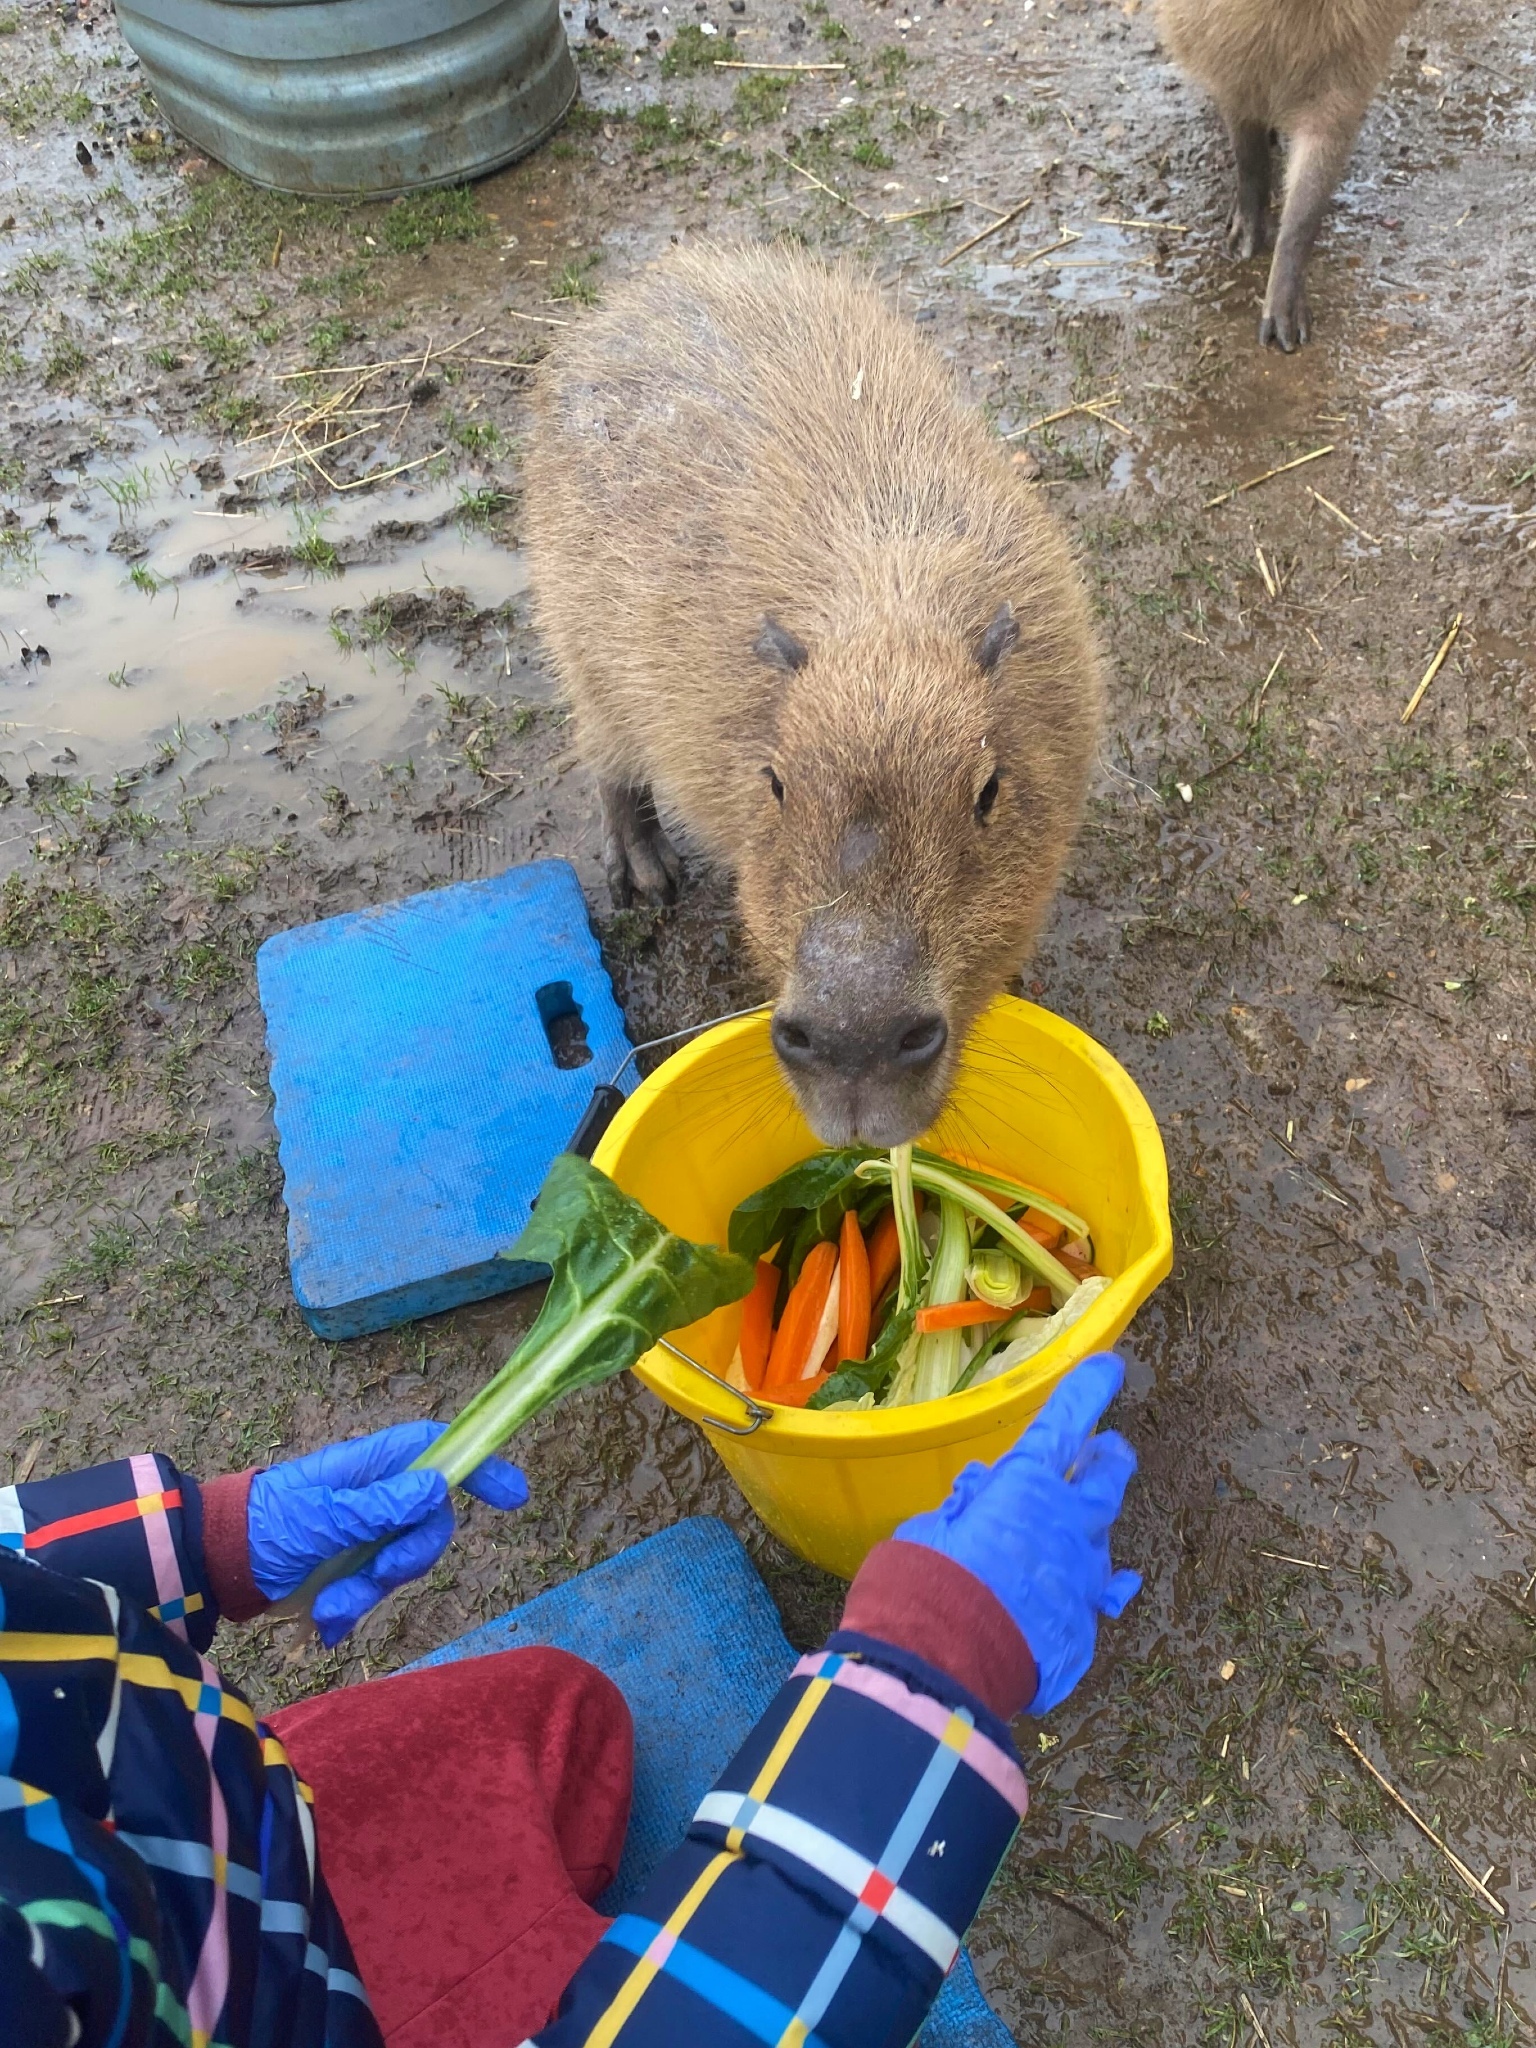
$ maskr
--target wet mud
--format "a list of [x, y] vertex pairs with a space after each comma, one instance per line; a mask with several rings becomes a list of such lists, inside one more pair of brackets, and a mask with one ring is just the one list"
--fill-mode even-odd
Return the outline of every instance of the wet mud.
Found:
[[[1452, 0], [1411, 23], [1313, 259], [1314, 344], [1289, 360], [1255, 346], [1264, 268], [1223, 254], [1229, 166], [1216, 118], [1157, 52], [1146, 8], [1126, 4], [882, 7], [574, 11], [585, 104], [554, 145], [463, 198], [349, 209], [250, 193], [169, 134], [102, 8], [18, 12], [0, 102], [0, 877], [0, 1476], [157, 1445], [205, 1473], [458, 1403], [508, 1351], [534, 1306], [518, 1296], [348, 1346], [317, 1343], [292, 1307], [252, 957], [287, 925], [553, 852], [576, 862], [637, 1040], [755, 998], [724, 880], [695, 867], [675, 909], [611, 913], [601, 883], [595, 803], [525, 618], [516, 461], [528, 362], [608, 286], [680, 236], [790, 234], [869, 266], [942, 350], [1074, 534], [1112, 656], [1112, 708], [1087, 826], [1025, 989], [1110, 1045], [1149, 1094], [1169, 1146], [1178, 1264], [1128, 1334], [1124, 1427], [1143, 1460], [1120, 1540], [1147, 1583], [1078, 1696], [1043, 1723], [1024, 1721], [1035, 1805], [973, 1938], [982, 1977], [1021, 2042], [1507, 2044], [1532, 2039], [1536, 1881], [1536, 1370], [1530, 1337], [1536, 1200], [1536, 1053], [1531, 1000], [1536, 318], [1519, 194], [1532, 175], [1536, 71], [1524, 18], [1480, 0]], [[381, 1672], [685, 1513], [722, 1513], [748, 1540], [799, 1643], [826, 1627], [838, 1590], [765, 1537], [697, 1435], [631, 1383], [582, 1396], [519, 1443], [534, 1502], [510, 1523], [473, 1507], [451, 1558], [331, 1655], [268, 1627], [224, 1634], [219, 1654], [265, 1704]], [[1360, 1766], [1343, 1729], [1479, 1882], [1481, 1895]], [[714, 68], [729, 61], [841, 65], [789, 79]], [[1458, 635], [1410, 722], [1403, 709], [1458, 616]]]

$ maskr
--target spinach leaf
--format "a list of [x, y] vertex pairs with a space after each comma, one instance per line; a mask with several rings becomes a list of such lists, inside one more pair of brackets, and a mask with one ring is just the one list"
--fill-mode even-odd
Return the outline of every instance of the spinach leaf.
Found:
[[849, 1202], [841, 1199], [850, 1187], [862, 1190], [854, 1178], [857, 1165], [874, 1155], [865, 1147], [815, 1153], [748, 1197], [733, 1211], [728, 1234], [729, 1251], [752, 1261], [766, 1254], [773, 1245], [793, 1236], [808, 1211], [820, 1210], [835, 1200], [841, 1202], [831, 1220], [834, 1225]]
[[893, 1310], [867, 1358], [862, 1361], [842, 1361], [830, 1380], [812, 1395], [806, 1405], [809, 1410], [823, 1409], [838, 1401], [857, 1399], [867, 1392], [873, 1393], [878, 1401], [894, 1376], [902, 1351], [915, 1328], [915, 1307]]

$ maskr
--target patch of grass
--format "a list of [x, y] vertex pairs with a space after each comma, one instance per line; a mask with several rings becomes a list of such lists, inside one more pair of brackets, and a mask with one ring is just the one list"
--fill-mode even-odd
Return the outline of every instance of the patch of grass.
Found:
[[740, 81], [736, 87], [732, 105], [734, 117], [738, 125], [744, 128], [764, 125], [781, 119], [787, 110], [791, 83], [785, 78], [771, 74], [752, 74]]
[[243, 337], [221, 320], [211, 318], [198, 322], [194, 337], [216, 371], [233, 372], [246, 367], [250, 361], [250, 351]]
[[222, 1219], [247, 1215], [257, 1210], [271, 1210], [281, 1192], [282, 1178], [274, 1147], [238, 1156], [235, 1160], [210, 1171], [201, 1182], [202, 1194], [215, 1214]]
[[19, 14], [14, 10], [9, 10], [0, 11], [0, 36], [9, 36], [17, 33], [19, 26]]
[[38, 563], [35, 537], [30, 530], [18, 524], [0, 525], [0, 570], [13, 582], [23, 581], [37, 572]]
[[335, 546], [322, 532], [324, 512], [316, 514], [298, 510], [295, 515], [299, 534], [292, 550], [294, 560], [312, 574], [337, 578], [343, 571]]
[[686, 77], [712, 70], [715, 57], [719, 54], [717, 39], [706, 37], [697, 23], [686, 23], [680, 26], [662, 54], [660, 65], [661, 75], [666, 78]]
[[135, 563], [130, 570], [128, 580], [137, 590], [153, 599], [163, 588], [167, 587], [169, 580], [160, 576], [143, 563]]
[[21, 455], [12, 455], [0, 459], [0, 490], [11, 492], [19, 491], [24, 481], [25, 473], [25, 464]]
[[909, 51], [903, 45], [891, 45], [881, 49], [874, 58], [874, 66], [879, 82], [887, 88], [896, 88], [905, 75], [910, 62]]
[[600, 260], [596, 255], [579, 262], [566, 262], [550, 287], [550, 298], [591, 306], [598, 302], [599, 292], [586, 273]]
[[47, 281], [64, 267], [66, 260], [64, 253], [58, 250], [40, 250], [31, 252], [20, 260], [10, 274], [9, 284], [12, 291], [40, 301], [49, 294]]
[[262, 414], [260, 404], [254, 397], [247, 395], [229, 395], [215, 401], [209, 409], [213, 418], [235, 435], [242, 434], [255, 424]]
[[165, 372], [170, 372], [182, 367], [185, 359], [182, 353], [176, 348], [166, 345], [152, 347], [147, 353], [149, 361], [156, 367]]
[[490, 456], [500, 453], [504, 445], [504, 439], [498, 426], [492, 421], [460, 419], [450, 412], [444, 420], [444, 430], [452, 443], [472, 454]]
[[310, 330], [305, 349], [306, 362], [318, 368], [327, 367], [337, 362], [342, 352], [357, 336], [357, 329], [351, 321], [337, 315], [320, 320]]
[[[630, 127], [636, 152], [647, 154], [678, 144], [691, 144], [709, 137], [717, 125], [715, 119], [690, 96], [681, 110], [673, 109], [660, 101], [647, 104], [635, 111]], [[690, 151], [663, 162], [661, 168], [682, 168], [694, 162]]]
[[84, 1265], [91, 1278], [101, 1285], [109, 1285], [119, 1272], [133, 1261], [139, 1251], [139, 1243], [133, 1233], [122, 1225], [106, 1225], [95, 1232], [86, 1251]]
[[156, 483], [153, 471], [146, 465], [139, 465], [113, 476], [106, 476], [96, 479], [99, 487], [117, 510], [120, 522], [126, 522], [129, 516], [146, 506], [155, 495]]
[[88, 367], [89, 359], [84, 348], [70, 335], [61, 335], [54, 340], [43, 360], [43, 378], [46, 385], [53, 387], [73, 385]]
[[475, 489], [461, 487], [454, 518], [462, 527], [488, 528], [502, 507], [510, 501], [506, 493], [492, 485]]
[[388, 248], [398, 253], [408, 253], [443, 242], [468, 242], [485, 235], [490, 226], [473, 191], [467, 187], [453, 187], [400, 197], [388, 207], [381, 225], [381, 238]]
[[822, 21], [818, 32], [821, 40], [830, 44], [841, 44], [850, 41], [848, 32], [840, 22], [830, 17]]

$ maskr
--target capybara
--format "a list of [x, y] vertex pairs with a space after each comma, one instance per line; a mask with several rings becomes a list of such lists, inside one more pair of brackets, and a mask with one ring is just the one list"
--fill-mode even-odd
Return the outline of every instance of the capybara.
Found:
[[536, 620], [576, 716], [578, 747], [600, 781], [608, 875], [616, 901], [669, 898], [680, 874], [668, 826], [735, 872], [743, 924], [777, 995], [772, 1040], [811, 1124], [825, 1143], [897, 1144], [926, 1129], [942, 1107], [959, 1048], [978, 1012], [1027, 959], [1080, 817], [1101, 714], [1101, 683], [1088, 606], [1068, 548], [1032, 490], [933, 349], [866, 281], [786, 247], [715, 247], [673, 251], [560, 341], [540, 374], [525, 472], [525, 519]]
[[1157, 0], [1162, 35], [1176, 61], [1211, 93], [1228, 128], [1236, 161], [1236, 190], [1228, 227], [1229, 247], [1245, 259], [1263, 250], [1268, 240], [1272, 140], [1275, 131], [1288, 138], [1283, 210], [1260, 323], [1260, 340], [1289, 352], [1311, 337], [1304, 273], [1324, 214], [1347, 165], [1362, 121], [1416, 0]]

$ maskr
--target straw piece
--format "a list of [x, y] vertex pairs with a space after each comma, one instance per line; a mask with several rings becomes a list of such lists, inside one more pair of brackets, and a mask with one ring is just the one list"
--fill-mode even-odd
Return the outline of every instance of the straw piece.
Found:
[[881, 217], [881, 224], [887, 225], [899, 224], [918, 220], [962, 209], [964, 202], [958, 199], [952, 199], [936, 205], [899, 214], [887, 214]]
[[1249, 715], [1249, 726], [1251, 731], [1257, 725], [1265, 696], [1284, 659], [1283, 651], [1275, 659], [1257, 692]]
[[1273, 2048], [1268, 2037], [1246, 1992], [1240, 1992], [1239, 1997], [1246, 2017], [1263, 2048]]
[[856, 203], [829, 185], [803, 166], [772, 146], [768, 146], [767, 153], [776, 157], [805, 178], [814, 186], [870, 223], [876, 225], [874, 217]]
[[[1119, 402], [1120, 394], [1115, 390], [1099, 398], [1079, 402], [1038, 417], [1020, 428], [1012, 430], [1001, 437], [1006, 442], [1024, 437], [1042, 427], [1081, 413], [1095, 413], [1097, 408]], [[1119, 428], [1123, 432], [1129, 432], [1123, 426]], [[1111, 421], [1115, 426], [1120, 426], [1119, 422]]]
[[811, 63], [798, 62], [778, 63], [713, 59], [713, 68], [739, 71], [781, 73], [845, 73], [848, 67], [843, 62]]
[[1019, 203], [955, 248], [941, 259], [938, 267], [943, 268], [980, 243], [999, 232], [1027, 211], [1033, 203], [1032, 197]]
[[1411, 720], [1446, 659], [1459, 634], [1463, 621], [1463, 613], [1458, 611], [1448, 631], [1401, 715], [1401, 723], [1406, 724]]
[[1506, 1918], [1506, 1908], [1406, 1800], [1377, 1767], [1360, 1746], [1339, 1723], [1333, 1722], [1330, 1729], [1398, 1807], [1441, 1853], [1462, 1880], [1500, 1918]]
[[1327, 444], [1306, 454], [1271, 468], [1219, 494], [1206, 502], [1203, 509], [1213, 509], [1239, 494], [1252, 489], [1273, 478], [1305, 465], [1335, 452], [1335, 444]]
[[1119, 228], [1182, 234], [1190, 231], [1187, 225], [1146, 219], [1097, 217], [1097, 223]]
[[1254, 1553], [1263, 1558], [1325, 1572], [1332, 1572], [1334, 1565], [1261, 1549]]
[[1332, 501], [1308, 486], [1308, 492], [1322, 507], [1365, 540], [1374, 545], [1382, 545], [1380, 538], [1369, 533]]

